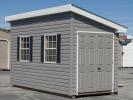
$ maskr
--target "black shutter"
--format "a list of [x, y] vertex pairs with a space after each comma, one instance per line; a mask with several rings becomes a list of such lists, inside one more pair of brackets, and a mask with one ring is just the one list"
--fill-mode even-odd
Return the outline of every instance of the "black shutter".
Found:
[[57, 61], [55, 62], [60, 63], [60, 54], [61, 42], [61, 34], [57, 34]]
[[30, 36], [30, 57], [29, 61], [32, 62], [33, 54], [32, 50], [33, 52], [33, 36]]
[[41, 38], [41, 57], [40, 55], [41, 59], [41, 62], [44, 62], [44, 35], [42, 35]]
[[19, 61], [19, 56], [20, 44], [20, 37], [17, 37], [17, 61]]

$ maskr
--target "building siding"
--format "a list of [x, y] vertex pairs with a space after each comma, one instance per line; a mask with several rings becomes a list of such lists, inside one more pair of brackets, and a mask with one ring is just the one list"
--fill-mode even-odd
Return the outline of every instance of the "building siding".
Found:
[[[4, 42], [3, 43], [1, 42], [1, 46], [2, 46], [2, 43], [4, 47], [4, 49], [2, 50], [2, 48], [1, 48], [1, 52], [3, 52], [3, 54], [0, 55], [2, 57], [0, 58], [0, 63], [1, 63], [0, 66], [1, 68], [0, 69], [10, 70], [10, 41], [11, 41], [11, 34], [10, 34], [10, 31], [4, 30], [4, 29], [0, 29], [0, 40], [3, 40], [3, 39], [7, 41]], [[6, 49], [6, 50], [3, 50]], [[5, 55], [3, 56], [3, 55]], [[6, 42], [6, 43], [5, 43]], [[9, 50], [8, 49], [9, 49]], [[4, 57], [4, 58], [3, 58]], [[9, 60], [9, 61], [8, 61]]]
[[[25, 22], [25, 19], [24, 21], [20, 21], [14, 22], [11, 24], [12, 28], [11, 29], [12, 36], [11, 47], [12, 45], [11, 52], [11, 62], [12, 66], [11, 75], [11, 81], [13, 85], [15, 85], [33, 88], [42, 90], [55, 92], [57, 93], [66, 94], [70, 95], [70, 61], [71, 63], [70, 56], [70, 52], [71, 48], [70, 43], [70, 36], [71, 32], [70, 27], [71, 27], [70, 20], [70, 14], [68, 13], [64, 14], [61, 14], [48, 17], [48, 16], [41, 18], [37, 18], [30, 20], [30, 19]], [[45, 34], [61, 34], [61, 61], [60, 63], [52, 64], [41, 63], [40, 61], [41, 35]], [[33, 36], [33, 62], [27, 62], [29, 63], [23, 62], [17, 62], [17, 37], [21, 36], [22, 35], [26, 35]]]
[[[115, 33], [115, 30], [106, 26], [91, 20], [85, 18], [76, 14], [68, 12], [69, 13], [58, 14], [46, 16], [44, 16], [36, 18], [26, 19], [18, 21], [15, 21], [11, 22], [11, 32], [12, 36], [11, 45], [11, 83], [14, 85], [22, 86], [32, 88], [48, 91], [54, 92], [62, 94], [72, 95], [76, 95], [76, 45], [77, 47], [76, 41], [77, 41], [76, 37], [77, 31], [90, 31], [111, 32]], [[45, 34], [61, 34], [61, 61], [60, 63], [52, 64], [41, 63], [40, 61], [41, 35]], [[22, 35], [26, 35], [33, 36], [33, 61], [31, 62], [17, 62], [17, 37], [21, 36]], [[115, 52], [114, 50], [115, 58], [115, 84], [114, 91], [117, 92], [118, 90], [117, 86], [118, 86], [118, 56], [118, 36], [115, 35]]]
[[114, 39], [114, 92], [118, 92], [118, 83], [119, 77], [118, 73], [119, 61], [119, 36], [120, 35], [116, 34], [114, 36], [115, 41]]
[[6, 32], [0, 31], [0, 38], [6, 39], [10, 41], [10, 32]]
[[[75, 92], [76, 88], [76, 43], [77, 39], [76, 37], [77, 31], [89, 31], [104, 32], [110, 32], [115, 33], [115, 30], [102, 24], [96, 22], [85, 18], [76, 14], [74, 14], [72, 15], [73, 19], [73, 43], [72, 41], [73, 45], [73, 69], [72, 68], [73, 75], [72, 80], [73, 86], [72, 84], [74, 94], [76, 91]], [[114, 92], [118, 92], [118, 65], [119, 57], [118, 59], [119, 53], [119, 46], [118, 48], [119, 44], [118, 36], [116, 33], [114, 36], [114, 65], [115, 69], [113, 70], [115, 70], [114, 75]]]

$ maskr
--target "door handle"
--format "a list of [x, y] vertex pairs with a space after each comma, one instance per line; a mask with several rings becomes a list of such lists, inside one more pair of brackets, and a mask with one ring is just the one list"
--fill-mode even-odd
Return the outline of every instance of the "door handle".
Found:
[[97, 70], [100, 71], [102, 69], [98, 67]]

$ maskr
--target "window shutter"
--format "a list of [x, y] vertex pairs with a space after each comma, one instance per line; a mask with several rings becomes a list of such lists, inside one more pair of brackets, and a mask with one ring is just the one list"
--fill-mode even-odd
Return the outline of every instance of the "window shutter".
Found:
[[57, 61], [55, 62], [60, 63], [60, 54], [61, 42], [61, 34], [57, 34]]
[[29, 61], [32, 62], [33, 54], [33, 36], [30, 36], [30, 56]]
[[42, 35], [41, 38], [41, 62], [44, 62], [44, 35]]
[[20, 54], [19, 56], [20, 44], [20, 37], [17, 37], [17, 61], [19, 61], [19, 58]]

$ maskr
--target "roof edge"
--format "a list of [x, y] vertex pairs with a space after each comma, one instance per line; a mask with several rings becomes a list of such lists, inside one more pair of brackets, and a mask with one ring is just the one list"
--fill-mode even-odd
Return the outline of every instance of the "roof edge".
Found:
[[71, 11], [80, 15], [86, 17], [90, 19], [98, 22], [108, 26], [117, 30], [117, 32], [122, 33], [127, 33], [127, 29], [129, 29], [123, 25], [117, 23], [105, 18], [95, 14], [95, 13], [90, 12], [77, 6], [73, 4], [68, 4], [66, 5], [65, 5], [54, 7], [43, 9], [29, 12], [18, 14], [5, 17], [5, 21], [9, 22], [19, 20], [28, 18], [32, 18], [42, 16], [53, 14], [59, 13], [63, 13], [66, 12]]
[[53, 7], [43, 9], [32, 11], [27, 12], [13, 15], [9, 16], [7, 16], [5, 17], [5, 21], [9, 22], [23, 19], [36, 17], [43, 16], [51, 14], [61, 13], [66, 12], [71, 10], [71, 8], [72, 4], [66, 4], [68, 5], [64, 5]]
[[76, 5], [72, 4], [71, 5], [73, 6], [83, 10], [87, 12], [97, 16], [102, 18], [111, 22], [119, 25], [128, 29], [128, 27], [126, 27], [126, 26], [113, 21], [102, 16], [98, 15], [97, 14], [87, 10]]

